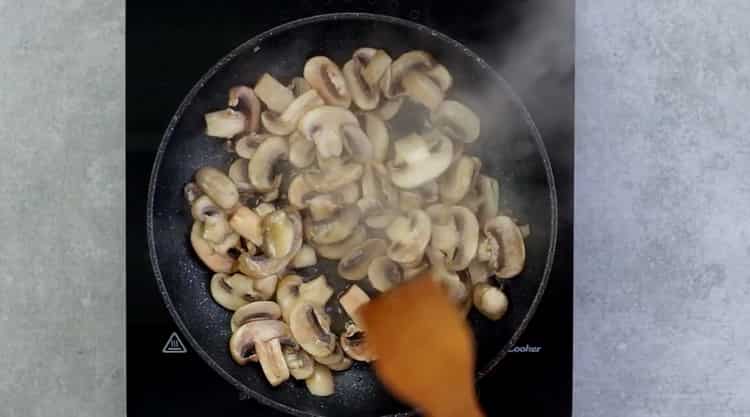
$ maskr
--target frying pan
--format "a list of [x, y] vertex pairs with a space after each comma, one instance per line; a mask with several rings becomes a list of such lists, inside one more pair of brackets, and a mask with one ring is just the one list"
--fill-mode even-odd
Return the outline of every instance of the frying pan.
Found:
[[[147, 205], [147, 233], [151, 260], [157, 282], [169, 312], [191, 346], [213, 369], [234, 386], [264, 404], [297, 416], [376, 416], [409, 415], [414, 412], [390, 396], [365, 363], [359, 363], [335, 377], [336, 391], [332, 397], [320, 398], [309, 395], [303, 382], [291, 381], [273, 389], [257, 366], [240, 367], [232, 361], [227, 349], [230, 313], [211, 300], [208, 286], [211, 273], [192, 252], [189, 241], [191, 217], [181, 191], [199, 167], [209, 165], [224, 168], [232, 161], [222, 142], [205, 136], [203, 114], [226, 106], [228, 88], [240, 84], [253, 85], [262, 73], [269, 72], [282, 81], [301, 74], [305, 61], [313, 55], [325, 55], [340, 63], [345, 62], [356, 48], [366, 46], [385, 49], [394, 57], [414, 48], [428, 51], [454, 75], [454, 86], [451, 95], [475, 110], [482, 120], [482, 136], [468, 152], [482, 159], [482, 172], [500, 181], [502, 205], [531, 227], [531, 235], [527, 240], [527, 262], [523, 274], [502, 284], [512, 304], [502, 321], [491, 322], [472, 310], [469, 318], [477, 339], [477, 377], [481, 378], [492, 370], [514, 344], [533, 315], [545, 288], [554, 255], [557, 227], [556, 195], [551, 167], [542, 140], [527, 111], [503, 79], [478, 56], [456, 41], [430, 28], [408, 21], [386, 16], [357, 13], [339, 13], [306, 18], [282, 25], [252, 38], [225, 56], [198, 81], [176, 111], [162, 139], [153, 167]], [[402, 133], [393, 131], [392, 139]]]

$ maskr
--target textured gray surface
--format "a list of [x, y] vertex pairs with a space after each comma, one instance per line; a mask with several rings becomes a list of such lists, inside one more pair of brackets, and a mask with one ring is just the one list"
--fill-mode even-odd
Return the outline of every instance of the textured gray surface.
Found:
[[[618, 416], [750, 416], [750, 302], [750, 179], [750, 30], [750, 5], [742, 0], [703, 2], [684, 0], [627, 2], [612, 0], [577, 0], [577, 123], [575, 416], [579, 417]], [[0, 416], [122, 416], [124, 411], [123, 338], [124, 46], [124, 13], [122, 1], [15, 2], [0, 0], [0, 194], [0, 333]]]
[[124, 10], [122, 1], [83, 0], [54, 2], [0, 0], [0, 196], [0, 338], [0, 417], [72, 416], [89, 417], [123, 416], [124, 412], [124, 300]]
[[702, 2], [691, 0], [628, 1], [616, 0], [578, 0], [577, 29], [577, 78], [575, 356], [575, 415], [579, 417], [662, 416], [750, 416], [750, 276], [750, 65], [750, 4], [745, 0]]

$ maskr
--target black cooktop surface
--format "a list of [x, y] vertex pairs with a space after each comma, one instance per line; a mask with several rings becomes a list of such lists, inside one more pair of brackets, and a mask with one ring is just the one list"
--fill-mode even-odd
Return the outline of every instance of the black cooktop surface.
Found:
[[560, 219], [556, 257], [549, 284], [538, 310], [517, 346], [479, 386], [480, 400], [488, 415], [513, 415], [563, 417], [571, 416], [572, 366], [573, 134], [573, 0], [550, 0], [468, 1], [457, 8], [455, 1], [441, 5], [428, 1], [368, 0], [309, 0], [262, 2], [241, 1], [223, 2], [130, 0], [127, 4], [127, 383], [128, 416], [196, 416], [215, 415], [280, 416], [285, 415], [242, 396], [179, 340], [180, 336], [159, 294], [148, 256], [145, 221], [147, 188], [153, 160], [162, 135], [180, 101], [196, 81], [227, 52], [253, 36], [286, 21], [322, 13], [353, 11], [389, 14], [426, 24], [464, 43], [498, 69], [520, 95], [538, 125], [552, 162], [558, 194]]

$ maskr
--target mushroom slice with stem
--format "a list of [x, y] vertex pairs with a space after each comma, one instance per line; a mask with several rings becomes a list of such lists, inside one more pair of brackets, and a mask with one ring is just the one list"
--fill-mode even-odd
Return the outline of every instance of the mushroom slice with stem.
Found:
[[234, 86], [229, 91], [229, 95], [228, 106], [237, 108], [245, 117], [245, 132], [255, 132], [258, 130], [260, 121], [261, 105], [260, 101], [251, 87], [243, 86]]
[[260, 296], [262, 300], [270, 300], [276, 292], [276, 289], [279, 279], [277, 275], [272, 275], [265, 278], [258, 279], [254, 280], [254, 287]]
[[395, 261], [402, 264], [416, 262], [422, 259], [426, 247], [430, 240], [431, 234], [431, 223], [430, 218], [423, 210], [412, 210], [405, 215], [397, 218], [390, 224], [386, 230], [386, 234], [391, 242], [387, 250], [388, 256]]
[[282, 348], [282, 350], [286, 364], [292, 377], [297, 380], [304, 380], [311, 377], [313, 375], [315, 363], [311, 356], [298, 346], [293, 346], [289, 345]]
[[316, 56], [309, 59], [306, 63], [303, 71], [304, 77], [311, 87], [316, 90], [327, 104], [340, 107], [347, 108], [351, 105], [352, 98], [345, 78], [338, 66], [328, 58], [323, 56]]
[[373, 150], [373, 159], [380, 162], [384, 162], [386, 160], [390, 143], [390, 138], [387, 126], [381, 118], [376, 115], [369, 113], [364, 113], [363, 120], [364, 130], [371, 143]]
[[299, 288], [303, 281], [302, 277], [295, 275], [285, 275], [278, 283], [276, 293], [275, 295], [277, 304], [278, 304], [281, 310], [283, 319], [285, 322], [289, 322], [289, 315], [292, 309], [299, 299]]
[[346, 163], [339, 165], [335, 165], [329, 168], [325, 168], [322, 170], [309, 170], [303, 174], [306, 181], [315, 191], [325, 193], [330, 192], [356, 181], [362, 177], [363, 171], [363, 165], [356, 163]]
[[415, 102], [423, 105], [431, 110], [436, 110], [444, 100], [444, 93], [440, 86], [432, 79], [424, 73], [413, 71], [403, 77], [402, 87], [409, 98]]
[[263, 218], [254, 211], [245, 206], [241, 206], [236, 209], [229, 219], [229, 224], [233, 230], [252, 243], [257, 246], [263, 245], [264, 238], [263, 227]]
[[343, 70], [343, 74], [350, 89], [353, 102], [362, 110], [368, 111], [377, 108], [380, 98], [380, 91], [377, 85], [367, 83], [362, 74], [363, 68], [360, 60], [355, 57], [344, 65]]
[[240, 327], [248, 322], [262, 320], [277, 320], [281, 318], [281, 311], [279, 306], [277, 303], [270, 301], [256, 301], [242, 306], [235, 311], [230, 321], [231, 330], [234, 332]]
[[210, 269], [215, 272], [228, 273], [234, 269], [235, 265], [235, 260], [230, 256], [225, 253], [217, 252], [211, 244], [203, 238], [203, 229], [204, 227], [202, 222], [197, 221], [193, 223], [190, 239], [192, 247], [202, 262]]
[[375, 359], [374, 355], [367, 343], [366, 333], [353, 322], [346, 323], [345, 331], [340, 337], [340, 344], [345, 354], [355, 360], [363, 362], [370, 362]]
[[240, 157], [248, 160], [251, 159], [256, 150], [256, 146], [257, 146], [259, 142], [255, 140], [256, 137], [252, 135], [245, 135], [238, 139], [237, 139], [234, 145], [234, 151]]
[[372, 48], [362, 48], [354, 52], [354, 56], [369, 55], [369, 59], [365, 64], [362, 70], [362, 77], [367, 84], [371, 86], [376, 86], [390, 67], [392, 59], [388, 53], [381, 49], [374, 50], [371, 54]]
[[229, 168], [228, 173], [229, 178], [234, 182], [239, 192], [248, 192], [253, 191], [253, 187], [248, 176], [248, 160], [243, 158], [239, 158], [232, 163]]
[[325, 259], [337, 260], [342, 258], [347, 254], [351, 247], [358, 245], [366, 239], [367, 233], [364, 227], [360, 226], [356, 226], [355, 228], [349, 236], [343, 240], [339, 242], [331, 244], [317, 245], [315, 247], [318, 254]]
[[296, 234], [295, 226], [293, 220], [287, 211], [282, 210], [278, 210], [262, 218], [263, 237], [263, 249], [265, 254], [270, 257], [277, 258], [287, 257], [294, 248], [295, 244], [295, 240], [299, 238]]
[[278, 253], [285, 253], [282, 257], [253, 256], [246, 253], [240, 255], [238, 261], [240, 271], [252, 279], [260, 279], [279, 274], [285, 269], [302, 245], [302, 222], [299, 213], [293, 209], [289, 207], [282, 210], [278, 210], [273, 213], [281, 213], [289, 219], [291, 226], [291, 242], [287, 250], [279, 244], [280, 249]]
[[443, 176], [438, 180], [439, 188], [439, 192], [442, 202], [446, 204], [455, 204], [461, 201], [466, 196], [477, 179], [481, 168], [481, 161], [475, 157], [463, 156], [453, 163]]
[[451, 140], [443, 136], [438, 136], [433, 142], [428, 144], [428, 155], [422, 157], [416, 158], [412, 155], [413, 160], [409, 162], [403, 162], [389, 165], [392, 182], [397, 186], [404, 189], [409, 189], [416, 188], [438, 177], [446, 171], [450, 165], [452, 158], [452, 144]]
[[278, 162], [288, 158], [289, 149], [287, 141], [283, 137], [272, 136], [259, 145], [248, 165], [248, 175], [252, 184], [258, 191], [265, 192], [271, 191], [279, 187], [281, 180], [281, 174], [274, 176], [274, 168]]
[[304, 174], [297, 174], [291, 181], [287, 190], [287, 197], [290, 203], [296, 208], [301, 210], [307, 207], [309, 199], [310, 199], [314, 192], [313, 188], [306, 180]]
[[299, 132], [294, 132], [289, 139], [290, 144], [289, 147], [289, 162], [295, 167], [300, 169], [309, 167], [315, 160], [316, 152], [315, 143], [304, 138]]
[[389, 99], [406, 94], [401, 83], [405, 76], [415, 71], [420, 72], [428, 71], [435, 65], [435, 61], [430, 54], [424, 51], [416, 50], [404, 53], [391, 64], [389, 73], [388, 70], [381, 79], [381, 87], [385, 96]]
[[202, 237], [211, 244], [214, 245], [220, 244], [233, 232], [226, 218], [226, 215], [220, 211], [214, 215], [205, 217]]
[[291, 81], [288, 87], [293, 93], [296, 98], [311, 90], [311, 87], [307, 81], [302, 77], [294, 77]]
[[295, 131], [299, 121], [305, 113], [317, 107], [324, 105], [324, 101], [315, 90], [311, 90], [293, 100], [288, 107], [279, 115], [269, 111], [263, 112], [261, 116], [262, 122], [266, 130], [275, 135], [284, 136], [288, 135]]
[[264, 301], [262, 295], [256, 290], [254, 281], [241, 274], [233, 274], [232, 276], [222, 273], [217, 273], [212, 276], [210, 283], [210, 294], [216, 303], [229, 310], [233, 311], [237, 310], [243, 306], [256, 301]]
[[480, 135], [480, 122], [479, 118], [473, 111], [463, 104], [457, 101], [451, 100], [446, 100], [436, 107], [431, 115], [432, 125], [450, 138], [462, 142], [470, 143], [475, 141]]
[[359, 223], [360, 216], [360, 212], [358, 208], [351, 206], [342, 210], [340, 215], [332, 219], [328, 219], [323, 221], [313, 221], [308, 217], [305, 222], [305, 232], [308, 239], [316, 244], [323, 245], [327, 245], [339, 242], [347, 238]]
[[334, 157], [341, 155], [343, 148], [343, 140], [341, 128], [344, 125], [353, 125], [358, 126], [359, 122], [352, 112], [341, 107], [329, 106], [320, 106], [306, 113], [301, 119], [299, 123], [299, 129], [305, 138], [314, 142], [320, 156], [325, 158]]
[[451, 298], [459, 305], [463, 305], [469, 296], [468, 288], [459, 275], [454, 272], [447, 270], [445, 256], [440, 251], [429, 246], [426, 251], [430, 266], [432, 277], [444, 287]]
[[375, 258], [385, 255], [387, 248], [386, 240], [380, 239], [369, 239], [352, 248], [350, 252], [345, 257], [340, 260], [337, 270], [339, 275], [346, 280], [357, 281], [366, 277], [371, 263]]
[[231, 179], [221, 171], [215, 168], [207, 166], [199, 169], [195, 175], [195, 181], [199, 188], [215, 202], [220, 207], [224, 209], [230, 209], [238, 203], [239, 199], [239, 193], [237, 187]]
[[346, 125], [342, 126], [342, 133], [344, 148], [349, 156], [355, 161], [360, 162], [367, 162], [374, 159], [374, 148], [367, 135], [359, 126], [351, 125]]
[[339, 302], [342, 308], [349, 316], [355, 324], [361, 328], [363, 328], [363, 323], [361, 318], [358, 313], [359, 309], [370, 301], [370, 297], [358, 286], [354, 284], [347, 289], [339, 298]]
[[371, 286], [378, 291], [384, 292], [397, 285], [404, 280], [403, 272], [399, 264], [395, 262], [386, 256], [381, 256], [372, 260], [368, 268], [368, 275]]
[[205, 221], [209, 217], [217, 216], [222, 214], [222, 210], [212, 201], [210, 197], [204, 194], [197, 198], [192, 202], [191, 211], [192, 216], [194, 220], [201, 221]]
[[295, 339], [305, 351], [315, 357], [322, 357], [330, 355], [334, 351], [336, 343], [335, 335], [330, 331], [330, 318], [321, 307], [309, 302], [300, 301], [293, 307], [289, 317], [289, 324], [292, 333]]
[[317, 263], [317, 258], [315, 250], [310, 246], [304, 243], [301, 248], [292, 260], [290, 265], [294, 268], [304, 268], [312, 266]]
[[333, 395], [334, 391], [334, 385], [333, 376], [329, 368], [321, 364], [315, 364], [313, 374], [305, 380], [306, 386], [308, 390], [312, 395], [317, 396], [324, 397]]
[[498, 288], [484, 283], [482, 283], [475, 286], [473, 290], [473, 302], [478, 311], [491, 320], [498, 320], [504, 316], [508, 309], [509, 303], [507, 296]]
[[229, 344], [230, 355], [239, 365], [245, 365], [250, 361], [254, 352], [268, 381], [272, 386], [276, 386], [288, 379], [290, 375], [282, 350], [282, 342], [291, 343], [291, 334], [286, 324], [278, 320], [263, 320], [259, 321], [253, 321], [243, 325], [232, 334]]
[[290, 89], [283, 85], [268, 73], [262, 75], [254, 88], [255, 93], [260, 100], [263, 101], [270, 110], [277, 113], [282, 113], [291, 104], [294, 99], [294, 95]]
[[456, 226], [458, 235], [458, 239], [455, 251], [453, 251], [452, 256], [448, 257], [446, 261], [446, 267], [452, 271], [458, 271], [466, 269], [474, 258], [477, 252], [479, 237], [479, 224], [476, 217], [473, 212], [466, 208], [461, 206], [454, 206], [450, 208], [450, 213]]
[[320, 194], [310, 199], [307, 203], [311, 218], [315, 221], [321, 221], [332, 218], [336, 214], [342, 209], [342, 204], [337, 200], [333, 194]]
[[481, 261], [487, 262], [489, 267], [493, 270], [496, 276], [503, 279], [512, 278], [518, 275], [523, 270], [526, 256], [524, 240], [520, 230], [510, 217], [504, 216], [498, 216], [485, 223], [484, 228], [484, 233], [485, 237], [479, 245], [477, 254], [477, 258]]
[[231, 109], [225, 109], [219, 111], [211, 112], [204, 115], [206, 126], [205, 134], [208, 136], [229, 139], [243, 132], [245, 129], [247, 121], [243, 113], [235, 111]]

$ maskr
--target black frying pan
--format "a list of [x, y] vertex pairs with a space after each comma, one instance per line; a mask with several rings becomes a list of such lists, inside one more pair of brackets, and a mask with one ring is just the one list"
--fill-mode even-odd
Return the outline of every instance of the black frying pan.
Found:
[[357, 47], [367, 46], [386, 49], [394, 57], [412, 49], [422, 49], [430, 52], [452, 72], [456, 83], [451, 95], [476, 110], [482, 121], [482, 136], [469, 152], [480, 157], [483, 163], [482, 172], [500, 180], [503, 206], [511, 208], [522, 222], [530, 224], [532, 233], [527, 242], [527, 266], [520, 276], [503, 284], [511, 302], [509, 312], [501, 321], [491, 322], [474, 311], [469, 315], [478, 343], [478, 379], [490, 372], [505, 355], [525, 328], [542, 296], [553, 260], [557, 225], [556, 197], [550, 164], [539, 134], [526, 110], [504, 81], [480, 58], [458, 42], [425, 26], [392, 17], [357, 13], [343, 13], [313, 17], [282, 25], [245, 42], [210, 69], [191, 90], [178, 109], [164, 135], [155, 160], [148, 197], [148, 242], [156, 279], [169, 311], [192, 348], [217, 372], [238, 389], [248, 393], [262, 403], [298, 416], [376, 416], [409, 414], [408, 408], [391, 397], [376, 379], [368, 365], [358, 363], [349, 370], [336, 376], [336, 392], [332, 397], [320, 398], [309, 395], [303, 383], [294, 381], [272, 389], [257, 366], [240, 367], [233, 362], [227, 351], [230, 312], [223, 309], [210, 298], [208, 286], [211, 272], [201, 264], [192, 251], [189, 241], [191, 217], [181, 191], [198, 168], [207, 165], [227, 167], [231, 157], [223, 148], [223, 142], [204, 136], [203, 113], [226, 107], [228, 88], [240, 84], [252, 85], [265, 71], [284, 81], [299, 75], [307, 58], [321, 53], [343, 64]]

